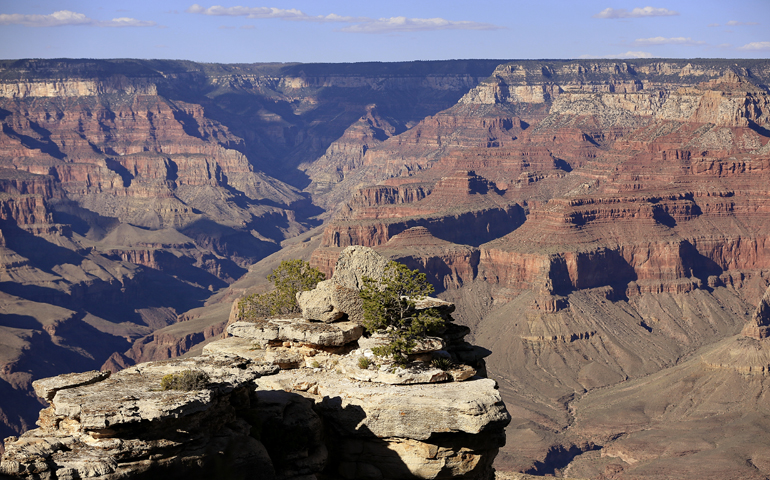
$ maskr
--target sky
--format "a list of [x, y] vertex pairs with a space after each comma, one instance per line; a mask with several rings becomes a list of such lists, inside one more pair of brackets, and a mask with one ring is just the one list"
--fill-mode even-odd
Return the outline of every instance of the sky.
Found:
[[37, 58], [111, 58], [176, 59], [223, 63], [288, 62], [340, 62], [472, 59], [672, 58], [770, 58], [770, 0], [440, 0], [354, 0], [217, 0], [231, 3], [197, 3], [173, 0], [0, 0], [0, 59]]

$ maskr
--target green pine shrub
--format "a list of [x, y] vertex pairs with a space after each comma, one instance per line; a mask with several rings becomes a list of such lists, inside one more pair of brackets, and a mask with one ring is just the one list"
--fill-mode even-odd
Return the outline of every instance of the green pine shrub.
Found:
[[364, 326], [368, 332], [383, 332], [389, 337], [389, 344], [372, 349], [377, 356], [391, 356], [396, 364], [403, 366], [408, 363], [408, 357], [419, 340], [439, 331], [445, 326], [445, 321], [440, 317], [435, 309], [429, 309], [414, 315], [415, 301], [423, 298], [434, 292], [433, 286], [428, 282], [425, 274], [416, 270], [411, 270], [405, 265], [391, 260], [386, 267], [382, 279], [377, 280], [364, 276], [360, 296], [363, 302], [364, 318]]

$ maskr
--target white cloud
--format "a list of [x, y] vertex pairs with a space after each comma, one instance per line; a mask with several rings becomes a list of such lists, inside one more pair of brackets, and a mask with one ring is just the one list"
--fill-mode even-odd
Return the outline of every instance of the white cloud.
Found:
[[706, 26], [708, 27], [718, 27], [721, 25], [718, 23], [711, 23]]
[[419, 18], [396, 17], [375, 19], [366, 17], [359, 17], [345, 16], [333, 13], [326, 15], [313, 16], [296, 9], [282, 9], [263, 7], [244, 7], [240, 6], [230, 7], [214, 6], [207, 8], [197, 4], [193, 4], [186, 11], [190, 13], [217, 16], [240, 16], [253, 19], [264, 19], [275, 18], [285, 20], [324, 23], [346, 23], [351, 24], [340, 29], [340, 31], [357, 33], [383, 33], [440, 30], [487, 30], [503, 28], [490, 24], [468, 21], [452, 21], [441, 18], [431, 18], [427, 19]]
[[770, 42], [766, 41], [761, 42], [753, 42], [740, 47], [738, 48], [741, 50], [770, 50]]
[[451, 21], [441, 18], [431, 18], [427, 19], [415, 18], [407, 18], [402, 16], [400, 17], [382, 18], [380, 19], [356, 24], [340, 29], [340, 31], [358, 33], [382, 33], [423, 31], [448, 30], [489, 30], [503, 28], [490, 24], [468, 21]]
[[143, 21], [127, 17], [116, 18], [108, 21], [101, 21], [89, 18], [84, 14], [65, 10], [61, 10], [48, 15], [0, 14], [0, 25], [8, 25], [15, 24], [33, 27], [71, 26], [76, 25], [103, 27], [144, 27], [155, 26], [157, 23], [150, 21]]
[[131, 18], [125, 17], [117, 18], [108, 21], [96, 21], [94, 25], [102, 27], [147, 27], [154, 26], [157, 24], [152, 21], [143, 21]]
[[639, 39], [637, 39], [631, 44], [637, 46], [665, 45], [669, 44], [688, 45], [702, 45], [707, 42], [701, 41], [696, 41], [689, 37], [677, 37], [667, 38], [658, 36], [658, 37]]
[[296, 9], [282, 9], [266, 7], [244, 7], [240, 6], [230, 7], [214, 6], [205, 8], [197, 4], [194, 4], [186, 10], [187, 12], [212, 16], [244, 16], [248, 18], [278, 18], [287, 19], [301, 17], [307, 17], [307, 15]]
[[757, 22], [743, 22], [732, 20], [726, 23], [727, 26], [746, 26], [759, 25], [759, 23]]
[[617, 54], [613, 54], [596, 56], [592, 55], [582, 55], [578, 58], [583, 59], [602, 59], [625, 58], [653, 58], [652, 53], [640, 51], [626, 51], [628, 52]]
[[604, 18], [608, 19], [627, 18], [653, 17], [660, 16], [672, 16], [679, 15], [678, 12], [664, 8], [656, 8], [648, 6], [641, 8], [637, 7], [629, 11], [626, 9], [618, 9], [608, 8], [593, 16], [593, 18]]

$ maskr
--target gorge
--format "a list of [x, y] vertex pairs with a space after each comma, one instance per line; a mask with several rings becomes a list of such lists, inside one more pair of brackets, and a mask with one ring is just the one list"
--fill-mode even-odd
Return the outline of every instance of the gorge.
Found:
[[440, 298], [456, 304], [455, 320], [470, 329], [470, 340], [491, 352], [485, 363], [512, 418], [495, 463], [496, 470], [581, 478], [765, 478], [770, 475], [767, 376], [769, 370], [766, 293], [770, 280], [770, 62], [766, 60], [638, 60], [469, 61], [339, 64], [209, 64], [155, 60], [25, 60], [0, 62], [0, 247], [1, 437], [16, 436], [33, 427], [46, 403], [33, 392], [33, 380], [72, 372], [153, 368], [144, 362], [180, 357], [189, 362], [226, 331], [234, 300], [268, 287], [264, 276], [283, 259], [304, 258], [330, 276], [343, 248], [358, 244], [427, 273]]

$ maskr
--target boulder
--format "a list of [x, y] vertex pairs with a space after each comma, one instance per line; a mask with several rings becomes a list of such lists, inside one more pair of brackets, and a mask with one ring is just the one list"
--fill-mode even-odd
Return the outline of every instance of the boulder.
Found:
[[[101, 435], [110, 434], [105, 430], [136, 423], [177, 418], [206, 410], [215, 397], [250, 383], [263, 374], [275, 371], [272, 366], [259, 365], [239, 357], [222, 355], [215, 357], [197, 357], [160, 362], [143, 363], [126, 369], [100, 382], [98, 388], [88, 385], [60, 390], [56, 393], [52, 402], [56, 416], [78, 420], [80, 432], [96, 431]], [[160, 390], [161, 380], [167, 374], [177, 374], [186, 370], [204, 372], [209, 377], [209, 384], [205, 389], [188, 391], [176, 390]]]
[[314, 290], [297, 293], [297, 300], [304, 318], [312, 320], [317, 320], [329, 323], [344, 319], [360, 324], [363, 322], [363, 305], [358, 293], [363, 286], [363, 277], [381, 278], [388, 263], [387, 259], [383, 257], [370, 248], [361, 246], [346, 247], [340, 254], [332, 278], [319, 283]]
[[[360, 324], [363, 324], [363, 304], [358, 293], [363, 286], [363, 277], [369, 277], [375, 279], [381, 279], [389, 261], [371, 248], [360, 246], [349, 246], [340, 253], [333, 275], [330, 279], [318, 283], [315, 289], [310, 291], [298, 292], [297, 299], [303, 318], [330, 323], [343, 319]], [[426, 297], [415, 301], [414, 314], [431, 308], [436, 309], [439, 315], [447, 321], [452, 321], [451, 313], [455, 310], [455, 304], [433, 297]]]
[[338, 284], [332, 279], [321, 282], [311, 291], [298, 292], [297, 299], [301, 309], [303, 318], [310, 320], [316, 320], [328, 323], [335, 322], [344, 318], [359, 324], [363, 322], [363, 311], [362, 302], [359, 296], [358, 290], [348, 288]]
[[[249, 410], [253, 396], [254, 380], [263, 374], [274, 372], [277, 368], [262, 366], [243, 358], [226, 355], [205, 355], [200, 357], [140, 364], [111, 375], [89, 372], [39, 380], [37, 391], [50, 400], [51, 406], [41, 412], [37, 428], [26, 432], [19, 437], [7, 439], [0, 469], [1, 477], [77, 479], [154, 478], [170, 475], [174, 478], [193, 477], [216, 477], [222, 461], [215, 452], [227, 452], [227, 468], [234, 476], [243, 477], [247, 471], [260, 471], [260, 478], [276, 479], [274, 465], [264, 445], [249, 435], [253, 427], [236, 413]], [[161, 379], [167, 374], [177, 374], [188, 369], [207, 374], [208, 382], [197, 390], [161, 390]]]
[[[233, 355], [248, 359], [259, 365], [269, 365], [270, 363], [265, 357], [265, 349], [260, 345], [251, 339], [238, 337], [229, 337], [211, 342], [204, 346], [203, 351], [203, 355]], [[271, 373], [276, 373], [279, 367], [276, 367]]]
[[389, 261], [370, 247], [360, 246], [349, 246], [342, 251], [339, 256], [337, 261], [332, 279], [336, 284], [352, 290], [360, 291], [363, 286], [363, 277], [369, 277], [375, 279], [382, 278], [385, 268]]
[[411, 439], [394, 438], [365, 440], [358, 438], [346, 439], [339, 444], [340, 474], [344, 479], [383, 478], [450, 479], [457, 478], [468, 480], [489, 480], [492, 476], [492, 462], [501, 442], [470, 442], [465, 437], [462, 442], [438, 445]]
[[449, 320], [451, 319], [451, 315], [455, 310], [455, 303], [449, 302], [433, 297], [424, 297], [424, 298], [416, 300], [414, 310], [418, 313], [421, 311], [429, 309], [435, 309], [442, 318]]
[[263, 347], [272, 342], [282, 341], [295, 342], [323, 347], [336, 347], [343, 346], [357, 340], [363, 334], [363, 327], [353, 322], [338, 322], [334, 324], [328, 324], [308, 321], [303, 319], [271, 319], [257, 322], [237, 322], [230, 325], [227, 330], [228, 334], [237, 337], [249, 339]]

